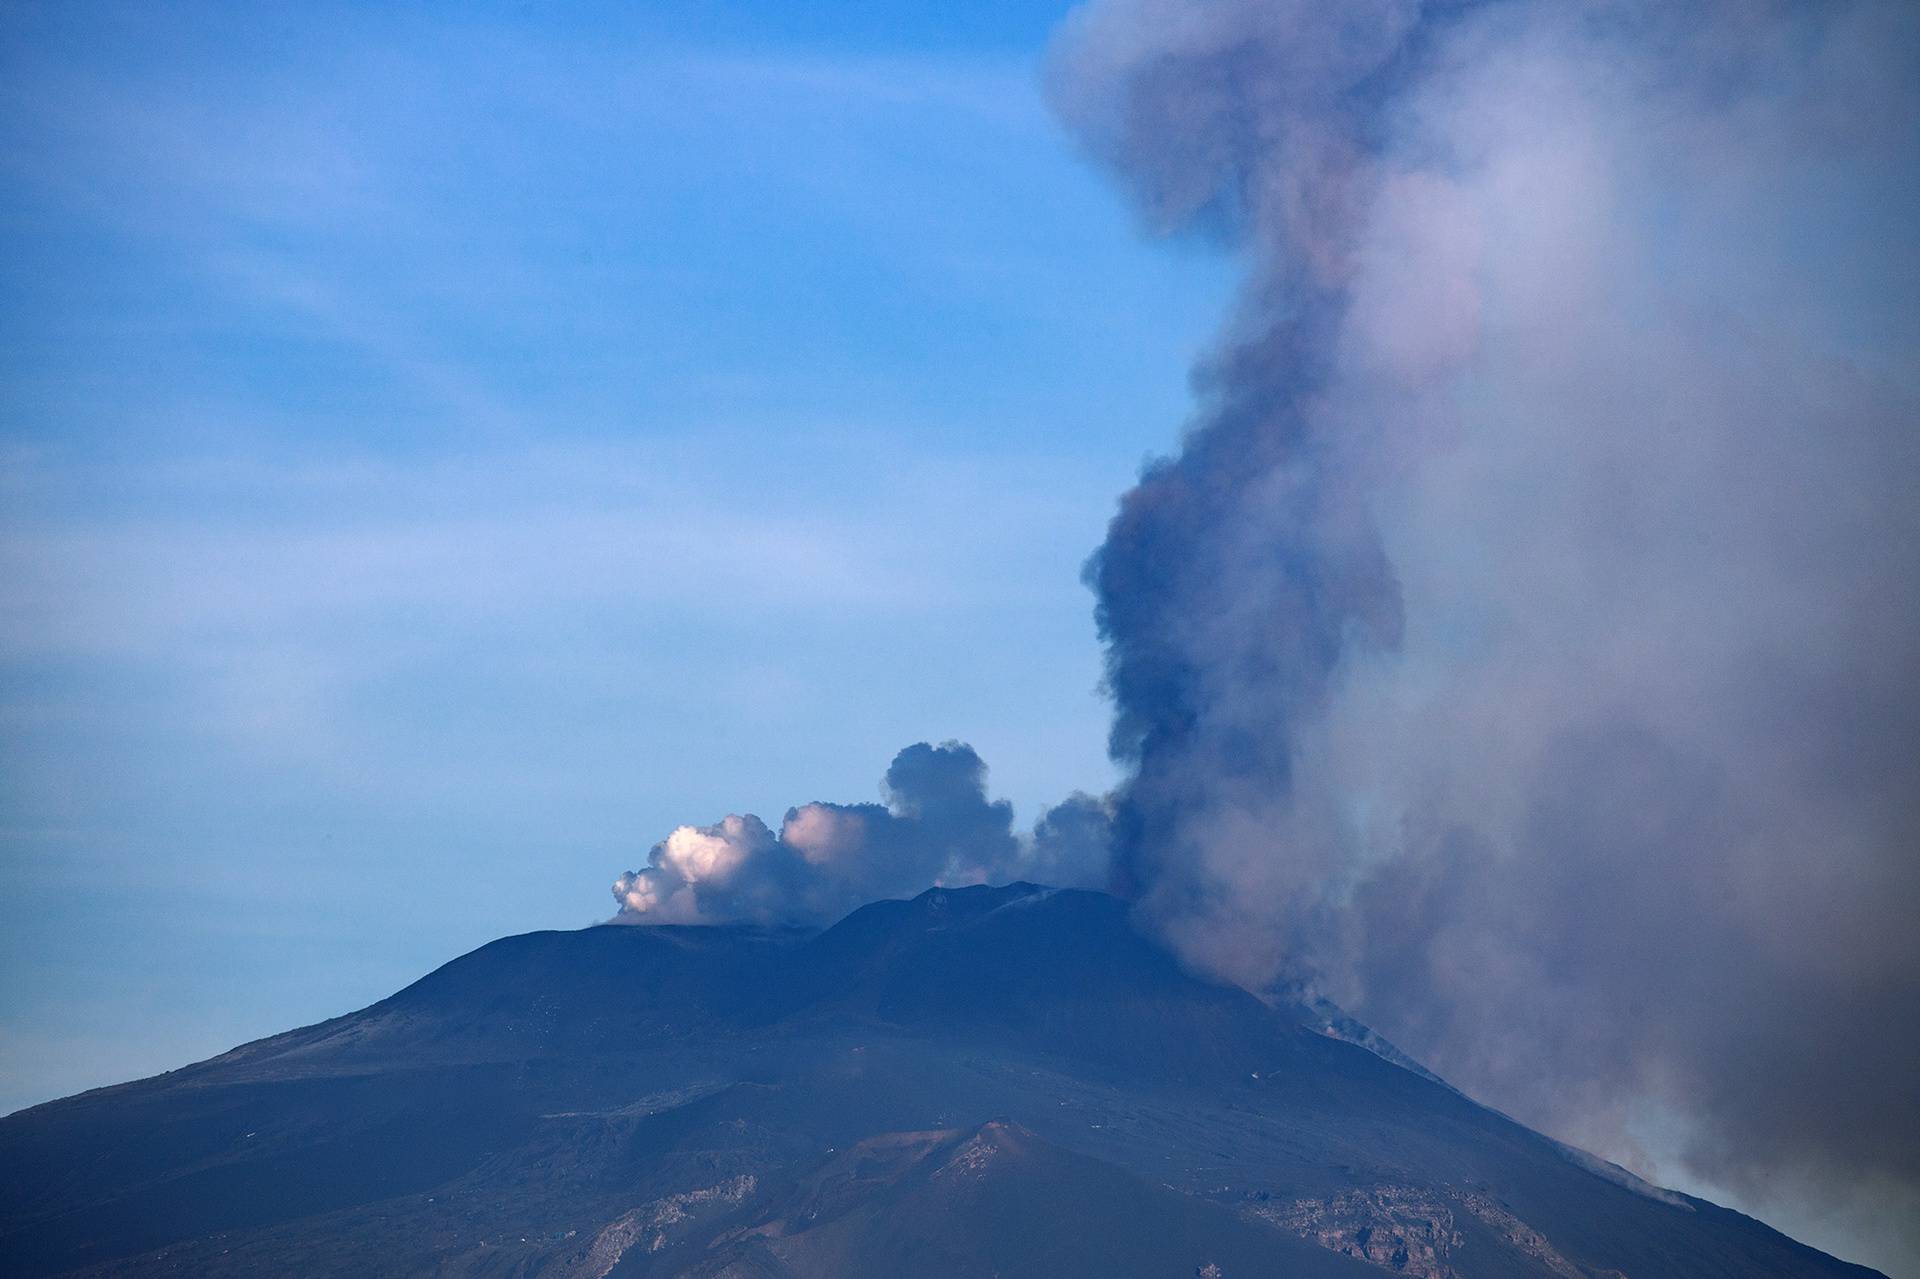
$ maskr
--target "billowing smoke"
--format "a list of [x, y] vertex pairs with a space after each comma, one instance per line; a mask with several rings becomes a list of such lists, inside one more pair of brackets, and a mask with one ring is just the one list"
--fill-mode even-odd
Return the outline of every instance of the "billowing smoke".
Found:
[[1108, 801], [1078, 794], [1042, 814], [1030, 835], [1016, 835], [1011, 804], [986, 798], [986, 765], [972, 748], [960, 742], [910, 745], [897, 754], [883, 779], [884, 804], [809, 803], [789, 810], [777, 834], [755, 815], [730, 815], [712, 827], [681, 826], [651, 850], [646, 868], [621, 875], [612, 887], [620, 907], [616, 923], [673, 923], [740, 921], [827, 923], [872, 900], [916, 895], [930, 886], [1031, 880], [1057, 886], [1104, 885], [1111, 837]]
[[1130, 773], [1116, 803], [1117, 875], [1149, 922], [1195, 961], [1250, 984], [1307, 984], [1334, 998], [1467, 1090], [1560, 1134], [1634, 1160], [1637, 1145], [1765, 1208], [1823, 1194], [1920, 1219], [1920, 571], [1920, 6], [1900, 0], [1489, 0], [1093, 0], [1063, 32], [1053, 71], [1056, 103], [1089, 150], [1126, 183], [1153, 229], [1209, 235], [1245, 260], [1249, 281], [1220, 348], [1195, 377], [1200, 404], [1177, 456], [1148, 467], [1090, 564], [1117, 713], [1110, 747]]

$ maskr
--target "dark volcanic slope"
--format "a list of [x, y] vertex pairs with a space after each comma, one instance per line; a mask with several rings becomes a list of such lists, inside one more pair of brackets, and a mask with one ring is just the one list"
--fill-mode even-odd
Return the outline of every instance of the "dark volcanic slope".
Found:
[[600, 928], [508, 938], [477, 950], [363, 1012], [259, 1042], [181, 1071], [35, 1108], [0, 1120], [0, 1271], [10, 1274], [325, 1274], [826, 1276], [833, 1275], [1257, 1275], [1668, 1276], [1868, 1276], [1737, 1214], [1586, 1168], [1547, 1141], [1429, 1080], [1312, 1029], [1324, 1018], [1194, 978], [1128, 926], [1124, 904], [1099, 894], [1018, 886], [938, 891], [866, 907], [820, 935], [746, 928]]

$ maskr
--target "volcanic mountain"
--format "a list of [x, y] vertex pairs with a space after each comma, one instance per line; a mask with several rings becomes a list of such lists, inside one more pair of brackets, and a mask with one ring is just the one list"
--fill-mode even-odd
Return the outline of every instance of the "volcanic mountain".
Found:
[[473, 951], [372, 1007], [160, 1076], [32, 1108], [0, 1120], [0, 1269], [11, 1275], [696, 1276], [1380, 1276], [1870, 1276], [1736, 1213], [1647, 1185], [1479, 1106], [1432, 1077], [1349, 1041], [1352, 1023], [1197, 977], [1131, 926], [1125, 903], [1102, 894], [1019, 885], [941, 890], [866, 906], [823, 932], [742, 926], [602, 927], [510, 937]]

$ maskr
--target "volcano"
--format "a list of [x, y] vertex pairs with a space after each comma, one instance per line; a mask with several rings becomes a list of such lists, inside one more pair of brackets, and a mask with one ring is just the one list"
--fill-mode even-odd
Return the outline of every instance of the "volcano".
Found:
[[510, 937], [479, 948], [368, 1009], [241, 1047], [178, 1071], [32, 1108], [0, 1120], [0, 1268], [13, 1275], [694, 1276], [1372, 1276], [1868, 1276], [1875, 1272], [1822, 1255], [1741, 1214], [1649, 1185], [1482, 1107], [1424, 1072], [1363, 1046], [1355, 1022], [1201, 978], [1132, 927], [1126, 903], [1104, 894], [1016, 885], [937, 890], [861, 908], [825, 931], [740, 926], [608, 926]]

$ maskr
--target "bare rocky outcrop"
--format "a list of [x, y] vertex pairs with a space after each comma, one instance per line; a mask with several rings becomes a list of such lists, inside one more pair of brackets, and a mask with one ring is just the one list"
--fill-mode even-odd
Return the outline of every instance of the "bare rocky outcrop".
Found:
[[1260, 1203], [1248, 1207], [1248, 1213], [1320, 1246], [1419, 1279], [1454, 1279], [1456, 1273], [1448, 1258], [1463, 1241], [1450, 1206], [1439, 1197], [1417, 1188], [1385, 1186], [1344, 1192], [1324, 1199], [1298, 1199], [1286, 1204]]
[[545, 1273], [555, 1279], [604, 1279], [628, 1251], [643, 1243], [648, 1251], [658, 1251], [668, 1245], [673, 1227], [692, 1221], [696, 1209], [711, 1205], [735, 1206], [744, 1201], [757, 1187], [756, 1177], [746, 1173], [710, 1186], [666, 1196], [632, 1209], [606, 1225], [595, 1238], [584, 1256], [563, 1262]]
[[1469, 1193], [1460, 1196], [1459, 1202], [1469, 1212], [1492, 1229], [1510, 1246], [1543, 1265], [1552, 1273], [1565, 1279], [1586, 1279], [1589, 1273], [1568, 1260], [1541, 1233], [1517, 1218], [1504, 1205], [1483, 1194]]
[[1567, 1259], [1542, 1233], [1518, 1218], [1503, 1203], [1484, 1193], [1385, 1185], [1348, 1191], [1323, 1198], [1303, 1198], [1284, 1203], [1257, 1201], [1243, 1211], [1322, 1247], [1416, 1279], [1463, 1279], [1455, 1254], [1468, 1242], [1462, 1214], [1490, 1230], [1499, 1241], [1561, 1279], [1609, 1279], [1618, 1272], [1589, 1272]]

